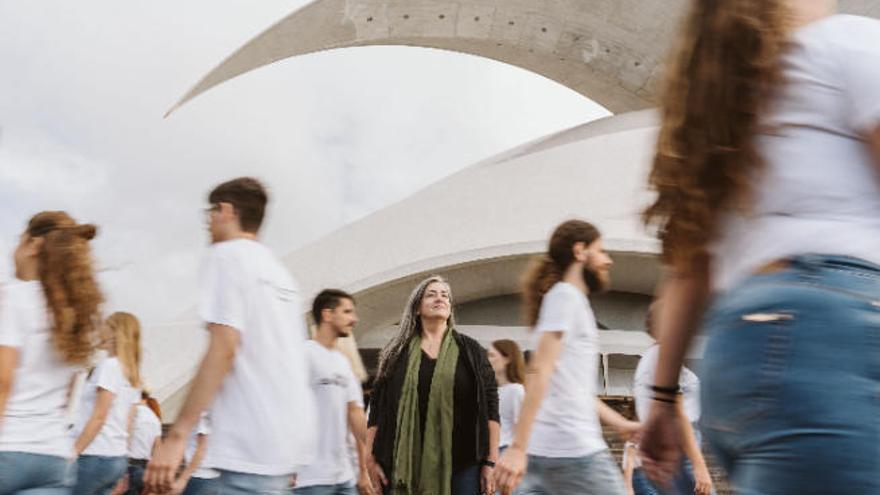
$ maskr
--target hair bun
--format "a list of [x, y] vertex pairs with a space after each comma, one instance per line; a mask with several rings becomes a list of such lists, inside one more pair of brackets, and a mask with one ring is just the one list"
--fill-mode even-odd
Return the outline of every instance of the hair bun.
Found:
[[74, 227], [74, 233], [81, 238], [87, 240], [92, 240], [96, 236], [97, 232], [97, 227], [92, 224], [81, 224]]

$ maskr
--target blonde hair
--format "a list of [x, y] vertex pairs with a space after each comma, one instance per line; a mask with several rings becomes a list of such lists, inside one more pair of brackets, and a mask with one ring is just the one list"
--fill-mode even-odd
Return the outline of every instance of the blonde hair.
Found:
[[107, 318], [106, 324], [112, 333], [114, 341], [114, 354], [121, 363], [125, 376], [133, 387], [141, 389], [142, 383], [140, 373], [141, 353], [142, 355], [140, 340], [141, 327], [138, 319], [132, 314], [125, 312], [115, 312]]

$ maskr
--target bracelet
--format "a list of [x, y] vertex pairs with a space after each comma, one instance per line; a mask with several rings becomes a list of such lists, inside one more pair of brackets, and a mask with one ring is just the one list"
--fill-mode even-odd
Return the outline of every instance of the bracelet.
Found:
[[681, 390], [680, 386], [677, 384], [674, 386], [670, 386], [668, 387], [655, 385], [651, 386], [651, 390], [656, 393], [660, 393], [665, 394], [674, 395], [678, 394]]
[[482, 466], [486, 466], [487, 467], [494, 468], [496, 465], [497, 464], [493, 461], [486, 459], [485, 459], [480, 462], [481, 467]]
[[675, 399], [672, 399], [664, 397], [655, 396], [651, 398], [653, 399], [652, 400], [664, 403], [673, 404], [677, 402]]

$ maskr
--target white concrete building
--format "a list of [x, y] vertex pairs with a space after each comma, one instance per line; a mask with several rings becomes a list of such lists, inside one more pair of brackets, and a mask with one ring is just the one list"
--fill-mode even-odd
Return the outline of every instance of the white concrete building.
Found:
[[[331, 49], [394, 44], [439, 48], [478, 55], [516, 65], [556, 80], [620, 114], [550, 135], [469, 167], [283, 258], [301, 284], [306, 301], [324, 287], [342, 288], [357, 296], [361, 322], [356, 334], [368, 364], [393, 332], [410, 290], [422, 277], [439, 272], [451, 281], [460, 329], [487, 344], [497, 338], [512, 338], [527, 345], [529, 331], [521, 325], [518, 297], [519, 280], [530, 257], [543, 251], [550, 232], [561, 221], [577, 217], [597, 224], [615, 261], [611, 292], [590, 298], [602, 327], [603, 365], [596, 378], [607, 395], [627, 395], [638, 357], [651, 341], [642, 331], [644, 314], [660, 274], [657, 243], [641, 226], [638, 215], [650, 198], [645, 186], [658, 123], [651, 108], [662, 72], [662, 62], [685, 1], [586, 0], [318, 0], [288, 16], [243, 46], [203, 78], [174, 108], [230, 78], [284, 58]], [[201, 331], [194, 316], [183, 323], [147, 331], [147, 345], [162, 349], [162, 360], [148, 358], [146, 366], [168, 408], [173, 409], [200, 353]], [[880, 0], [841, 1], [845, 11], [880, 17]]]

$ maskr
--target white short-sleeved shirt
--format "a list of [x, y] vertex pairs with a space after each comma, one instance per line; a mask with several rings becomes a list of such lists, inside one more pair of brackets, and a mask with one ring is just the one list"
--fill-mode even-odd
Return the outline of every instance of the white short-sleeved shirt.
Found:
[[[642, 355], [634, 375], [634, 397], [637, 416], [640, 421], [645, 421], [650, 410], [652, 398], [655, 394], [650, 390], [654, 383], [654, 378], [659, 356], [659, 345], [655, 344]], [[700, 402], [700, 382], [698, 377], [686, 367], [682, 367], [679, 380], [682, 396], [682, 404], [685, 414], [691, 423], [696, 423], [700, 418], [701, 413]]]
[[297, 488], [318, 485], [334, 485], [354, 480], [355, 476], [349, 457], [349, 431], [347, 418], [349, 404], [353, 403], [363, 408], [362, 388], [352, 369], [349, 361], [340, 351], [328, 349], [316, 341], [309, 341], [306, 346], [310, 369], [310, 382], [315, 395], [318, 414], [320, 435], [314, 460], [297, 473]]
[[68, 405], [68, 389], [78, 369], [65, 363], [53, 344], [47, 306], [41, 283], [36, 281], [16, 281], [0, 287], [0, 346], [12, 347], [18, 350], [18, 362], [14, 374], [12, 389], [0, 422], [0, 451], [11, 451], [65, 457], [73, 456], [73, 441], [70, 437], [67, 426], [66, 410]]
[[543, 298], [534, 337], [536, 345], [543, 332], [563, 332], [561, 353], [544, 399], [536, 418], [528, 449], [528, 454], [547, 457], [583, 457], [607, 448], [598, 419], [595, 387], [598, 373], [599, 339], [595, 318], [587, 297], [573, 285], [560, 281], [552, 287]]
[[304, 349], [306, 330], [298, 288], [285, 268], [268, 248], [253, 240], [237, 239], [214, 244], [210, 249], [204, 269], [199, 313], [204, 322], [233, 327], [240, 333], [240, 342], [231, 371], [225, 378], [211, 408], [212, 433], [204, 463], [206, 467], [258, 475], [281, 475], [293, 473], [311, 460], [316, 437], [314, 401], [307, 377], [308, 373]]
[[499, 412], [501, 423], [500, 439], [499, 446], [504, 447], [509, 446], [513, 440], [515, 426], [517, 422], [525, 392], [524, 385], [517, 383], [509, 383], [499, 388]]
[[140, 400], [140, 390], [133, 387], [125, 376], [118, 358], [114, 357], [107, 357], [89, 375], [83, 387], [79, 412], [79, 419], [74, 430], [77, 436], [81, 433], [92, 414], [96, 403], [98, 389], [111, 392], [114, 396], [112, 404], [102, 427], [96, 436], [83, 452], [84, 455], [115, 457], [123, 457], [128, 455], [129, 419], [132, 409]]
[[156, 439], [161, 436], [162, 430], [161, 422], [154, 412], [146, 404], [138, 404], [136, 407], [131, 441], [129, 448], [129, 459], [150, 460], [153, 446]]
[[[211, 431], [209, 414], [205, 412], [201, 415], [200, 420], [195, 430], [191, 435], [184, 454], [185, 461], [188, 465], [192, 461], [198, 446], [198, 437], [203, 436], [209, 442]], [[204, 467], [204, 457], [202, 462], [192, 475], [193, 478], [207, 479], [211, 479], [219, 477], [220, 473], [212, 469]]]
[[716, 290], [727, 290], [767, 263], [797, 254], [816, 253], [854, 256], [880, 265], [880, 181], [866, 142], [867, 133], [880, 126], [880, 21], [857, 16], [835, 15], [803, 27], [794, 33], [792, 49], [783, 57], [784, 85], [770, 104], [766, 122], [768, 131], [759, 135], [756, 144], [766, 166], [754, 181], [751, 213], [728, 213], [722, 222], [719, 236], [710, 248], [713, 258], [713, 285]]

